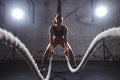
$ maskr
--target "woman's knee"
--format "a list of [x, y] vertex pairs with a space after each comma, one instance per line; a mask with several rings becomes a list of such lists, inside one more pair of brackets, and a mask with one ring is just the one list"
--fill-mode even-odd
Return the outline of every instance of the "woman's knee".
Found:
[[51, 51], [50, 47], [49, 49], [48, 47], [46, 50], [46, 53], [50, 53]]
[[48, 54], [49, 53], [53, 53], [54, 51], [54, 46], [50, 45], [47, 49]]

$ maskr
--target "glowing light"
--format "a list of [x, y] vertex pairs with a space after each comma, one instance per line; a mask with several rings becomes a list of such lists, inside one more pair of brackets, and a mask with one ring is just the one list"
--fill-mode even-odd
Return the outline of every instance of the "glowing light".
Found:
[[102, 17], [106, 15], [107, 13], [107, 8], [103, 6], [101, 6], [97, 8], [95, 12], [95, 13], [98, 17]]
[[22, 10], [20, 9], [14, 9], [12, 12], [12, 16], [16, 19], [22, 19], [24, 16], [24, 14]]

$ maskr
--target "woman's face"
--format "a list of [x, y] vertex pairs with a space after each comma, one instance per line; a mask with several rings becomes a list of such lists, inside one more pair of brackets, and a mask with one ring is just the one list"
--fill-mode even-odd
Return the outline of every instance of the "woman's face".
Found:
[[61, 25], [62, 21], [62, 18], [61, 17], [57, 17], [56, 20], [57, 25]]

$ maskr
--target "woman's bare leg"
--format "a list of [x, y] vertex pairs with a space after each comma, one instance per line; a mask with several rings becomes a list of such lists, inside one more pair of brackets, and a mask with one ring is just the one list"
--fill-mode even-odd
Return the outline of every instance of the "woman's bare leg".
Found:
[[72, 49], [70, 45], [69, 44], [68, 42], [67, 44], [68, 48], [69, 52], [68, 50], [69, 53], [67, 54], [69, 54], [71, 59], [75, 66], [76, 66], [76, 59]]
[[52, 48], [51, 44], [48, 44], [48, 45], [46, 49], [44, 54], [43, 55], [42, 61], [41, 65], [45, 65], [44, 64], [47, 60], [49, 55], [51, 52], [51, 46]]

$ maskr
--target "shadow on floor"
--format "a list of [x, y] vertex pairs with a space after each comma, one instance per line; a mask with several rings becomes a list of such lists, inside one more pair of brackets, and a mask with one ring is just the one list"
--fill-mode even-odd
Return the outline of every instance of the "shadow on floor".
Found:
[[[51, 76], [50, 79], [51, 80], [120, 80], [119, 77], [120, 79], [120, 62], [115, 61], [113, 62], [97, 61], [89, 61], [83, 69], [78, 72], [80, 73], [71, 73], [68, 68], [65, 61], [54, 61], [53, 63]], [[0, 61], [0, 80], [37, 80], [36, 76], [33, 73], [31, 69], [25, 61]], [[43, 73], [44, 77], [46, 74], [47, 73]], [[39, 68], [40, 66], [40, 65], [37, 61]]]

